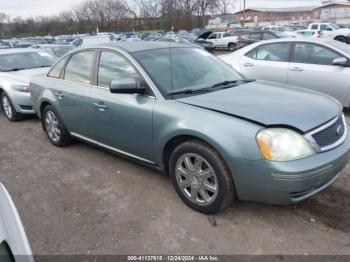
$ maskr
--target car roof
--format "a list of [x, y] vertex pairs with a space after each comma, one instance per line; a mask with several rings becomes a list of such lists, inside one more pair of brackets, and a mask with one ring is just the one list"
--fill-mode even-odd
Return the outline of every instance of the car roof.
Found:
[[39, 50], [31, 48], [9, 48], [7, 49], [0, 49], [0, 55], [9, 54], [21, 53], [34, 52], [38, 52]]
[[324, 38], [315, 38], [299, 37], [295, 37], [291, 38], [288, 37], [284, 38], [280, 38], [268, 40], [266, 40], [255, 43], [255, 45], [258, 45], [264, 43], [264, 44], [266, 43], [285, 42], [304, 42], [317, 43], [321, 43], [326, 44], [335, 41], [335, 40]]
[[91, 47], [98, 48], [117, 48], [122, 49], [127, 52], [130, 53], [152, 50], [163, 49], [171, 47], [172, 48], [187, 48], [192, 47], [193, 49], [193, 46], [191, 46], [179, 43], [171, 42], [165, 42], [151, 41], [143, 42], [145, 41], [141, 41], [137, 42], [118, 42], [114, 43], [114, 42], [98, 45], [85, 46], [87, 47], [85, 48], [93, 48]]

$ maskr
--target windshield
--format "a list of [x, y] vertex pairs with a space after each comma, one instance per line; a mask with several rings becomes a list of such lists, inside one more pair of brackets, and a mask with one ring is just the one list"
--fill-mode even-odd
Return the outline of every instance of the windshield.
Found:
[[67, 53], [73, 50], [75, 48], [71, 46], [63, 46], [61, 47], [48, 47], [48, 51], [50, 52], [50, 51], [58, 58], [62, 57], [63, 56]]
[[340, 29], [340, 27], [338, 25], [334, 24], [330, 24], [328, 25], [334, 29]]
[[23, 53], [17, 53], [2, 55], [0, 57], [0, 71], [4, 72], [5, 71], [12, 71], [28, 69], [34, 68], [45, 67], [50, 67], [56, 60], [49, 54], [45, 52], [25, 52]]
[[198, 90], [209, 87], [222, 82], [229, 81], [237, 81], [242, 80], [242, 77], [229, 66], [214, 56], [203, 50], [195, 48], [165, 48], [167, 49], [162, 49], [138, 52], [134, 53], [134, 57], [144, 68], [163, 94], [167, 95], [171, 93], [189, 90]]

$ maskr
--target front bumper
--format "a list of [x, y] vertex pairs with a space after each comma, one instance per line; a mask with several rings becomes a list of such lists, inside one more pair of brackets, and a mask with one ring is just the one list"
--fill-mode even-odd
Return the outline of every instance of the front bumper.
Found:
[[320, 153], [304, 159], [286, 162], [276, 162], [263, 160], [255, 161], [233, 159], [229, 164], [234, 180], [238, 197], [240, 200], [254, 201], [275, 204], [290, 204], [299, 202], [321, 191], [331, 185], [341, 173], [348, 161], [350, 156], [350, 137], [349, 134], [343, 144], [338, 147], [326, 152]]
[[8, 94], [16, 111], [23, 114], [35, 114], [33, 107], [33, 104], [31, 100], [31, 96], [29, 92], [22, 92], [14, 90], [10, 90], [12, 91], [8, 91]]

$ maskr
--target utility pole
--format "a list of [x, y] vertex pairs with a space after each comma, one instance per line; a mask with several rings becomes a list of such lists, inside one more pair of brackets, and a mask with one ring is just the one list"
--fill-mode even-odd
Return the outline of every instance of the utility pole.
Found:
[[243, 7], [244, 11], [243, 20], [243, 28], [245, 26], [246, 14], [246, 0], [243, 0]]

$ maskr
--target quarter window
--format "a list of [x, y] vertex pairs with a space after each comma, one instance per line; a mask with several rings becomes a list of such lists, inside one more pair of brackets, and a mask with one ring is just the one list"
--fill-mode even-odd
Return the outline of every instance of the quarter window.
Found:
[[269, 44], [260, 46], [257, 51], [256, 58], [258, 60], [276, 61], [283, 62], [288, 62], [289, 58], [289, 43], [276, 43], [274, 44]]
[[97, 83], [98, 81], [98, 86], [105, 87], [109, 87], [112, 80], [116, 80], [125, 78], [134, 77], [138, 77], [138, 73], [136, 71], [126, 59], [120, 55], [115, 53], [107, 52], [102, 52], [101, 55], [99, 65]]
[[245, 56], [250, 57], [248, 58], [256, 59], [257, 49], [257, 48], [254, 49], [245, 54]]
[[62, 59], [50, 70], [50, 72], [48, 74], [49, 77], [58, 78], [60, 77], [61, 73], [62, 70], [67, 60], [67, 57], [66, 57]]
[[307, 43], [297, 43], [295, 46], [294, 52], [294, 56], [293, 61], [297, 63], [313, 64], [324, 65], [332, 65], [335, 58], [342, 57], [341, 55], [340, 55], [336, 52], [328, 48], [318, 45]]
[[91, 75], [94, 57], [95, 51], [86, 51], [74, 54], [73, 54], [67, 65], [65, 69], [65, 73], [64, 78], [66, 80], [77, 82], [85, 84], [90, 84], [91, 82]]

